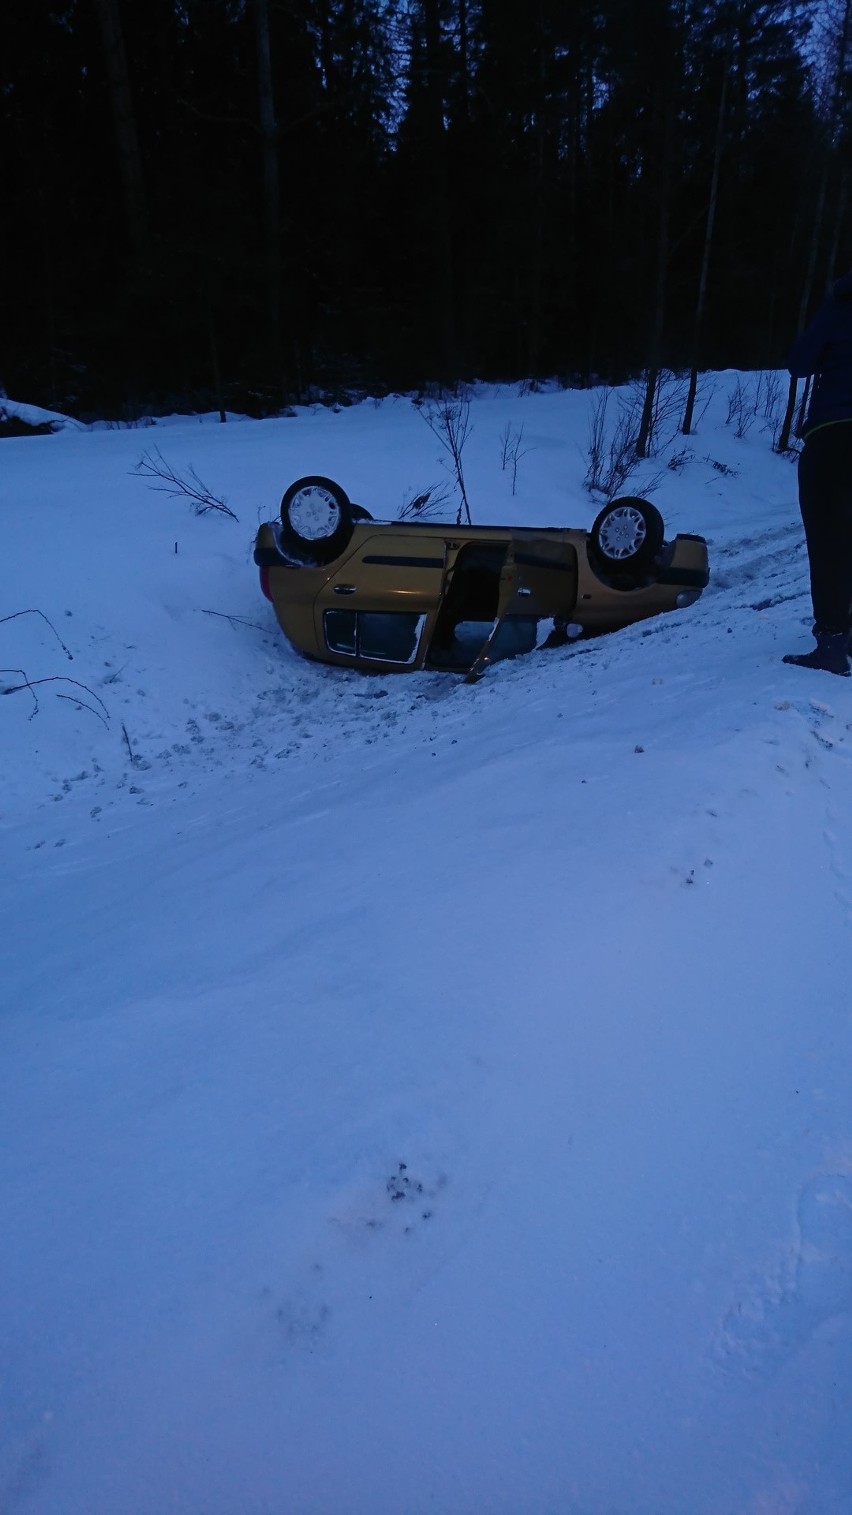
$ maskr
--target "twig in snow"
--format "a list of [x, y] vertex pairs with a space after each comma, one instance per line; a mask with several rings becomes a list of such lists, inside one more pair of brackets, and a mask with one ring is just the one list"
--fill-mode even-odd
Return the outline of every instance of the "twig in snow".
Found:
[[198, 613], [201, 613], [225, 619], [234, 624], [239, 624], [247, 626], [263, 631], [269, 629], [260, 625], [240, 617], [235, 616], [202, 608], [198, 608]]
[[[63, 650], [68, 660], [73, 660], [73, 655], [61, 638], [50, 620], [44, 613], [37, 609], [27, 609], [10, 614], [6, 616], [0, 617], [0, 624], [6, 622], [25, 616], [30, 615], [38, 616], [45, 621], [53, 633]], [[21, 671], [19, 670], [7, 670], [10, 671]]]
[[5, 674], [18, 674], [22, 677], [24, 681], [23, 685], [13, 686], [12, 688], [0, 690], [0, 694], [15, 692], [16, 689], [25, 688], [29, 689], [34, 701], [34, 707], [28, 718], [31, 721], [38, 712], [39, 708], [38, 700], [34, 690], [26, 674], [25, 670], [17, 668], [0, 669], [0, 673]]
[[84, 701], [75, 696], [61, 694], [57, 694], [57, 698], [74, 703], [77, 708], [89, 710], [93, 714], [108, 728], [108, 720], [98, 711]]
[[90, 687], [79, 681], [62, 676], [46, 676], [33, 680], [29, 680], [23, 670], [11, 670], [1, 670], [7, 672], [20, 672], [24, 680], [21, 684], [13, 685], [0, 689], [0, 695], [8, 695], [26, 688], [33, 692], [35, 686], [55, 682], [65, 682], [84, 690], [101, 706], [108, 723], [109, 715], [107, 707], [97, 694]]

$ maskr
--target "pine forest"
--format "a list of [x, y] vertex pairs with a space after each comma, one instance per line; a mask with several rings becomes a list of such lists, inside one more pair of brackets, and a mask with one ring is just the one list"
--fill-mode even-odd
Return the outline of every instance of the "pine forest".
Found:
[[217, 408], [264, 416], [294, 403], [484, 380], [557, 378], [566, 385], [614, 383], [645, 373], [782, 366], [788, 345], [831, 281], [851, 265], [848, 0], [470, 0], [4, 0], [0, 24], [2, 390], [83, 418]]

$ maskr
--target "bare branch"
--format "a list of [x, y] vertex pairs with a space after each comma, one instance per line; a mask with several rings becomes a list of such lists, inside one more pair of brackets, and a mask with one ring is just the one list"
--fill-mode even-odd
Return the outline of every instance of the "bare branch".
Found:
[[191, 501], [196, 514], [200, 515], [212, 511], [221, 513], [236, 521], [239, 519], [222, 498], [215, 496], [199, 477], [191, 464], [187, 467], [185, 475], [179, 474], [163, 457], [158, 448], [153, 448], [143, 454], [131, 472], [149, 480], [160, 481], [149, 484], [152, 489], [165, 493], [174, 498], [185, 497]]
[[466, 399], [456, 401], [447, 398], [423, 406], [421, 413], [428, 426], [450, 457], [454, 477], [458, 486], [461, 498], [456, 524], [461, 524], [463, 511], [468, 525], [473, 523], [465, 484], [462, 462], [462, 452], [472, 429], [470, 422], [470, 402]]
[[[256, 135], [260, 133], [260, 128], [257, 123], [249, 118], [238, 116], [225, 116], [205, 111], [183, 96], [176, 96], [177, 102], [194, 115], [197, 119], [209, 124], [225, 126], [231, 128], [238, 126], [243, 127]], [[278, 127], [275, 134], [277, 139], [281, 139], [305, 125], [339, 110], [340, 106], [337, 100], [330, 100], [319, 105]]]
[[584, 483], [589, 492], [601, 490], [604, 462], [604, 452], [606, 433], [606, 415], [611, 391], [607, 388], [599, 394], [590, 415], [587, 450], [588, 469]]
[[738, 376], [733, 389], [729, 391], [726, 420], [725, 424], [734, 426], [735, 435], [740, 439], [744, 438], [753, 424], [757, 409], [757, 402], [753, 397], [750, 384], [744, 384]]
[[409, 499], [405, 499], [397, 517], [398, 520], [411, 520], [440, 519], [444, 516], [445, 508], [453, 503], [449, 487], [441, 483], [433, 484]]
[[255, 134], [259, 131], [257, 123], [247, 118], [236, 116], [232, 117], [213, 114], [202, 110], [191, 101], [180, 95], [176, 97], [178, 103], [191, 112], [196, 118], [209, 124], [223, 125], [231, 128], [235, 126], [243, 126]]
[[608, 501], [618, 494], [627, 480], [640, 466], [636, 443], [642, 397], [635, 391], [619, 398], [617, 420], [608, 441], [606, 419], [610, 391], [606, 390], [597, 400], [590, 418], [588, 448], [587, 452], [588, 466], [585, 484], [590, 491], [602, 493]]
[[519, 430], [515, 431], [511, 422], [507, 422], [500, 436], [501, 448], [501, 466], [504, 472], [511, 465], [512, 477], [512, 496], [516, 495], [517, 476], [520, 459], [533, 449], [521, 446], [524, 432], [524, 424], [520, 426]]

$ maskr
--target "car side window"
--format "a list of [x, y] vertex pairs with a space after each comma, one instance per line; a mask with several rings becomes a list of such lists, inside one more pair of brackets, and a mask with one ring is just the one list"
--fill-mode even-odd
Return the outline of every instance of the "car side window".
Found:
[[324, 615], [325, 638], [330, 651], [372, 660], [408, 664], [416, 657], [420, 631], [424, 618], [422, 614], [406, 612], [381, 613], [327, 610]]

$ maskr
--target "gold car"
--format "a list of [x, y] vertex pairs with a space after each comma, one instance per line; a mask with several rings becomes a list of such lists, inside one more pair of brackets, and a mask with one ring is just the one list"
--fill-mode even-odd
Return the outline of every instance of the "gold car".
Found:
[[707, 545], [701, 536], [681, 534], [666, 543], [662, 516], [650, 502], [634, 496], [613, 500], [601, 511], [590, 530], [463, 525], [420, 520], [377, 522], [364, 508], [351, 503], [342, 487], [323, 476], [309, 476], [292, 483], [282, 498], [281, 519], [260, 526], [253, 551], [263, 589], [287, 638], [303, 655], [331, 664], [382, 673], [426, 668], [460, 672], [474, 677], [492, 662], [584, 634], [607, 631], [696, 602], [709, 579]]

